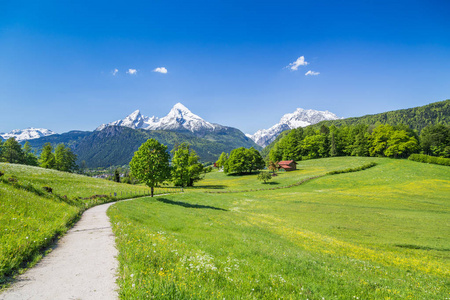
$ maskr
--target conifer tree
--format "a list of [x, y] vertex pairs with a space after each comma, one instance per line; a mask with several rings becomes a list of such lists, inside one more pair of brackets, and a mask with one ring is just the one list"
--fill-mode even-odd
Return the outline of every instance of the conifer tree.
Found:
[[39, 161], [39, 165], [44, 168], [50, 168], [48, 169], [54, 168], [55, 164], [55, 157], [53, 153], [52, 154], [53, 149], [52, 145], [49, 143], [47, 143], [43, 146]]
[[25, 155], [20, 144], [17, 142], [15, 138], [11, 137], [3, 143], [2, 150], [2, 154], [3, 160], [10, 163], [23, 164], [25, 163]]

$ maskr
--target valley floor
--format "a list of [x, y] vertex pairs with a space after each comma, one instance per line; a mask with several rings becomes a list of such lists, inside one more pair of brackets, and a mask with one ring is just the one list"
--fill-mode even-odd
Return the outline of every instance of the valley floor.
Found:
[[232, 177], [216, 173], [209, 176], [195, 188], [181, 195], [174, 195], [152, 199], [146, 198], [115, 204], [108, 212], [111, 218], [119, 251], [119, 291], [121, 299], [334, 299], [445, 299], [450, 293], [450, 256], [449, 221], [450, 168], [402, 160], [346, 157], [300, 162], [300, 171], [282, 174], [273, 180], [281, 186], [294, 180], [288, 176], [320, 175], [330, 171], [366, 164], [368, 160], [376, 162], [376, 166], [366, 170], [352, 173], [324, 176], [295, 187], [254, 192], [222, 193], [203, 193], [207, 191], [230, 191], [253, 187], [271, 187], [257, 182], [255, 177]]

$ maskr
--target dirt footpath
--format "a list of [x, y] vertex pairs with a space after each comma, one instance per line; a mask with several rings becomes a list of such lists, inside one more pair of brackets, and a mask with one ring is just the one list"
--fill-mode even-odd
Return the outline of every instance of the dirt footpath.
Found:
[[58, 243], [55, 249], [34, 267], [18, 277], [11, 287], [0, 294], [0, 299], [47, 299], [51, 300], [58, 299], [94, 299], [98, 300], [105, 299], [118, 299], [116, 280], [116, 275], [118, 264], [116, 257], [118, 253], [115, 247], [115, 240], [109, 219], [106, 214], [107, 207], [115, 203], [108, 203], [91, 208], [84, 212], [80, 220]]

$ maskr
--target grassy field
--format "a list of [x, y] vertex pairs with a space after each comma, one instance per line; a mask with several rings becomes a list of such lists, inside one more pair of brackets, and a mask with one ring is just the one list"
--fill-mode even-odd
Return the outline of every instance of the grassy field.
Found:
[[201, 187], [182, 194], [117, 203], [108, 212], [112, 220], [120, 255], [120, 296], [124, 299], [224, 299], [443, 299], [450, 297], [450, 234], [449, 214], [450, 168], [401, 160], [370, 158], [332, 158], [301, 162], [300, 171], [282, 174], [276, 179], [281, 185], [296, 181], [306, 176], [320, 175], [332, 170], [356, 167], [375, 160], [377, 166], [360, 172], [323, 176], [296, 187], [270, 191], [212, 194], [203, 193], [208, 189], [238, 190], [262, 186], [253, 176], [245, 177], [227, 176], [222, 173], [212, 173], [200, 183]]
[[[120, 199], [129, 198], [130, 196], [148, 194], [150, 189], [143, 185], [139, 185], [119, 184], [115, 182], [102, 179], [93, 178], [85, 176], [37, 167], [4, 163], [0, 163], [0, 170], [5, 173], [4, 178], [15, 176], [22, 185], [30, 184], [39, 189], [45, 186], [49, 186], [53, 189], [53, 193], [63, 196], [65, 195], [69, 198], [75, 198], [79, 197], [86, 198], [96, 195], [111, 195], [118, 194], [115, 198]], [[174, 190], [167, 188], [155, 188], [155, 194], [170, 192]], [[80, 199], [81, 202], [89, 202], [89, 199]]]
[[296, 183], [304, 179], [317, 176], [324, 175], [331, 170], [339, 170], [349, 168], [357, 167], [376, 160], [377, 159], [366, 157], [357, 158], [355, 157], [344, 157], [337, 160], [328, 158], [317, 160], [312, 160], [300, 161], [297, 166], [297, 170], [288, 172], [282, 171], [277, 172], [277, 176], [273, 177], [268, 183], [264, 184], [257, 180], [257, 173], [246, 175], [227, 175], [222, 172], [215, 170], [207, 175], [204, 179], [197, 183], [195, 189], [210, 191], [236, 191], [251, 190], [275, 188], [288, 186]]
[[[10, 277], [16, 274], [18, 270], [29, 267], [42, 257], [42, 250], [52, 244], [56, 238], [66, 231], [85, 209], [94, 205], [125, 198], [135, 197], [146, 193], [150, 190], [143, 186], [135, 186], [117, 183], [101, 179], [96, 179], [84, 176], [29, 166], [0, 163], [0, 169], [4, 174], [0, 179], [0, 288], [9, 281]], [[53, 193], [44, 192], [43, 185], [53, 188]], [[157, 188], [155, 193], [167, 193], [168, 189]], [[108, 197], [99, 197], [93, 198], [92, 195], [107, 195]], [[14, 178], [17, 182], [10, 182], [9, 178]], [[115, 193], [118, 197], [109, 197]]]

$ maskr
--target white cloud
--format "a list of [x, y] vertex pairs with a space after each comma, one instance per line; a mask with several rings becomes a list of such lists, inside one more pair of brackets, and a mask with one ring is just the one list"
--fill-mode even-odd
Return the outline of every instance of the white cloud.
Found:
[[161, 74], [166, 74], [168, 72], [166, 68], [164, 67], [160, 67], [156, 68], [152, 71], [154, 72], [163, 73]]
[[309, 64], [310, 63], [306, 62], [304, 56], [300, 56], [295, 62], [289, 64], [286, 68], [289, 68], [294, 71], [297, 71], [299, 66], [305, 66]]
[[127, 69], [129, 70], [125, 73], [132, 75], [136, 75], [137, 74], [137, 70], [135, 69]]
[[114, 76], [118, 73], [119, 70], [116, 68], [115, 68], [112, 73], [113, 77]]
[[311, 75], [312, 76], [316, 76], [320, 74], [320, 72], [317, 72], [309, 70], [309, 71], [305, 73], [306, 76]]

